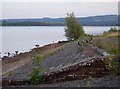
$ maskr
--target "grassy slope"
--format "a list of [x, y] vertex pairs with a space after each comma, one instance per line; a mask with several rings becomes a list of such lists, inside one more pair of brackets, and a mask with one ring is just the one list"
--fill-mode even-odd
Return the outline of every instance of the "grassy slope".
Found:
[[92, 43], [93, 45], [97, 45], [96, 46], [105, 50], [109, 53], [111, 54], [118, 55], [119, 54], [119, 50], [117, 49], [119, 49], [119, 45], [120, 33], [116, 32], [112, 33], [111, 33], [104, 35], [94, 37], [94, 39]]

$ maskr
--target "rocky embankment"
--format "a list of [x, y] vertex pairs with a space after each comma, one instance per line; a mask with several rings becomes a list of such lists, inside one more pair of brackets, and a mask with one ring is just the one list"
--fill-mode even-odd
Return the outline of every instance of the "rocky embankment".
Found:
[[[53, 83], [60, 82], [71, 81], [76, 80], [76, 81], [87, 78], [90, 76], [95, 77], [102, 77], [109, 74], [107, 69], [105, 67], [105, 63], [104, 65], [103, 58], [108, 55], [110, 55], [109, 54], [105, 52], [105, 51], [94, 46], [90, 44], [89, 44], [82, 40], [81, 42], [80, 40], [81, 47], [80, 45], [79, 47], [77, 42], [73, 42], [68, 45], [62, 49], [59, 50], [55, 53], [45, 58], [45, 62], [44, 60], [41, 67], [46, 70], [45, 74], [43, 75], [44, 77], [47, 81], [46, 83]], [[11, 71], [10, 72], [3, 75], [3, 85], [9, 86], [10, 85], [21, 85], [25, 84], [29, 85], [30, 84], [26, 81], [29, 77], [28, 75], [30, 74], [34, 66], [29, 60], [29, 63], [27, 63], [24, 65]], [[7, 76], [10, 74], [11, 74], [11, 76]], [[64, 87], [64, 83], [62, 83], [60, 85], [63, 84]], [[60, 44], [58, 47], [61, 46]], [[43, 53], [45, 51], [44, 49]], [[38, 50], [37, 52], [39, 53]], [[69, 87], [69, 82], [68, 85]], [[49, 49], [48, 51], [50, 51]], [[59, 84], [57, 85], [59, 86]], [[40, 84], [39, 86], [41, 86]], [[52, 86], [54, 86], [53, 84]], [[9, 80], [11, 81], [8, 81]]]
[[[43, 76], [46, 81], [44, 84], [37, 85], [35, 86], [44, 87], [85, 87], [87, 86], [87, 82], [90, 82], [90, 86], [93, 87], [93, 86], [98, 87], [118, 87], [119, 85], [120, 77], [118, 76], [119, 77], [111, 76], [107, 76], [109, 75], [109, 71], [110, 70], [106, 69], [105, 64], [103, 60], [105, 58], [93, 58], [88, 61], [80, 62], [73, 64], [67, 67], [65, 67], [56, 71], [51, 72], [44, 75]], [[24, 80], [3, 80], [3, 86], [33, 86], [28, 82], [30, 81]], [[120, 58], [118, 57], [114, 59], [119, 60]], [[79, 84], [80, 82], [80, 86]], [[100, 85], [101, 84], [103, 85]]]

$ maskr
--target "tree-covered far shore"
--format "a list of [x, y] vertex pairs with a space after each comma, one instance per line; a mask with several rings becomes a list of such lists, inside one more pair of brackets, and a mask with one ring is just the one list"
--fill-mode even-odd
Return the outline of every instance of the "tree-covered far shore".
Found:
[[[0, 20], [0, 25], [3, 26], [65, 26], [64, 20], [66, 19], [64, 18], [42, 18], [38, 19], [34, 18], [32, 19], [4, 19]], [[84, 26], [118, 26], [118, 15], [104, 15], [100, 16], [95, 16], [85, 17], [81, 17], [79, 18], [78, 16], [77, 20]]]

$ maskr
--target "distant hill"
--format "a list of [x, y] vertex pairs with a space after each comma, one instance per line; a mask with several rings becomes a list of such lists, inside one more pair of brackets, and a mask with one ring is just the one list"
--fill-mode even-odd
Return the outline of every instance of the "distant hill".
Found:
[[[0, 25], [5, 26], [64, 26], [65, 24], [64, 22], [65, 18], [42, 18], [38, 19], [4, 19], [0, 21], [1, 24]], [[100, 15], [102, 16], [97, 16], [85, 17], [77, 18], [80, 23], [85, 26], [117, 26], [118, 24], [118, 15]]]

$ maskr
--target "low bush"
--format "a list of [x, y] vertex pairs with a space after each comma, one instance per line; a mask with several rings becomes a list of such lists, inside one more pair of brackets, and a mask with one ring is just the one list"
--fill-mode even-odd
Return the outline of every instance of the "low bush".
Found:
[[34, 85], [38, 84], [46, 82], [44, 81], [46, 80], [42, 77], [42, 73], [45, 71], [41, 68], [40, 67], [42, 64], [42, 60], [43, 62], [44, 58], [41, 54], [40, 56], [34, 56], [32, 59], [32, 63], [36, 66], [33, 68], [33, 72], [32, 70], [31, 74], [28, 75], [30, 76], [29, 81], [31, 84], [36, 84]]
[[40, 68], [34, 68], [32, 73], [29, 75], [31, 78], [29, 80], [31, 84], [35, 84], [35, 85], [40, 83], [44, 83], [45, 81], [45, 80], [41, 75], [42, 69]]

